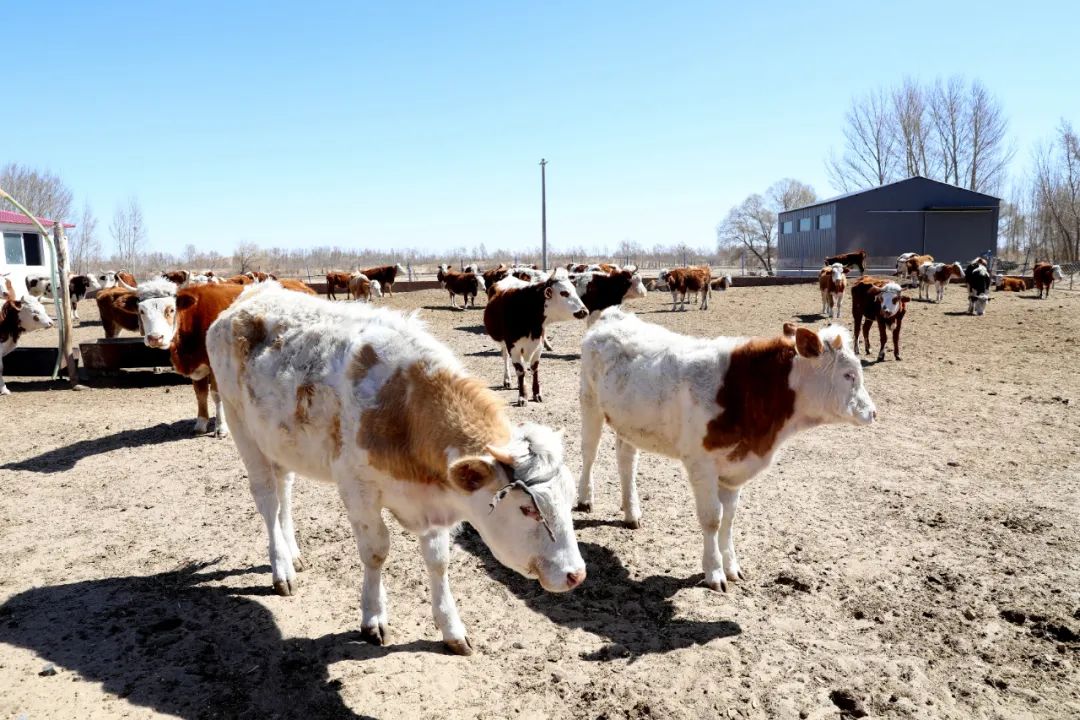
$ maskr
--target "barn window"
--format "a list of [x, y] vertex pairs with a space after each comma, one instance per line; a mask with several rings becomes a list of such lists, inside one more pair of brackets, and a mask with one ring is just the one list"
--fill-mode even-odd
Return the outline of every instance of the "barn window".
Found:
[[782, 234], [793, 234], [793, 221], [788, 220], [783, 222]]
[[832, 217], [831, 213], [827, 213], [818, 216], [818, 228], [823, 230], [832, 228]]
[[812, 230], [812, 218], [808, 217], [800, 218], [799, 223], [799, 231], [803, 232]]
[[22, 233], [3, 233], [4, 245], [4, 255], [6, 264], [13, 265], [21, 265], [25, 264]]
[[42, 265], [42, 243], [39, 234], [35, 233], [23, 233], [23, 243], [25, 254], [25, 264], [33, 266], [36, 265]]

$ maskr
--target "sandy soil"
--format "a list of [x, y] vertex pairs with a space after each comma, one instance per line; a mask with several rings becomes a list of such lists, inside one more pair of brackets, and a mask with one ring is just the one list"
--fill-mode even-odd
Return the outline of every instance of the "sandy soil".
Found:
[[[309, 564], [299, 597], [272, 596], [263, 532], [232, 442], [191, 435], [194, 401], [189, 385], [149, 373], [76, 395], [41, 381], [8, 381], [15, 394], [0, 400], [8, 430], [0, 436], [0, 534], [10, 566], [0, 577], [0, 717], [233, 717], [612, 718], [679, 717], [834, 718], [864, 711], [875, 717], [1074, 718], [1080, 716], [1080, 577], [1077, 474], [1080, 469], [1080, 295], [1058, 290], [1048, 302], [998, 293], [982, 319], [963, 315], [965, 289], [953, 286], [943, 306], [912, 302], [904, 332], [904, 361], [868, 365], [865, 376], [881, 418], [872, 428], [823, 427], [796, 437], [773, 467], [746, 487], [736, 529], [740, 558], [750, 577], [723, 595], [700, 587], [700, 534], [682, 469], [656, 456], [643, 456], [640, 471], [644, 516], [639, 531], [622, 528], [612, 438], [602, 444], [596, 510], [576, 518], [590, 577], [569, 595], [551, 595], [500, 567], [469, 529], [460, 534], [450, 579], [478, 654], [468, 659], [444, 654], [430, 612], [426, 574], [415, 540], [394, 525], [387, 571], [392, 645], [378, 649], [357, 640], [360, 564], [335, 488], [300, 481], [295, 502], [301, 545]], [[718, 293], [709, 312], [669, 313], [659, 293], [632, 304], [648, 320], [693, 334], [776, 334], [787, 319], [820, 324], [817, 288], [797, 286]], [[541, 367], [545, 403], [509, 413], [565, 428], [569, 465], [578, 472], [577, 352], [584, 323], [559, 326]], [[391, 308], [421, 308], [434, 333], [452, 346], [476, 374], [498, 385], [502, 365], [494, 344], [481, 331], [481, 311], [449, 312], [441, 291], [389, 298]], [[92, 303], [84, 303], [82, 340], [101, 335]], [[48, 345], [53, 337], [41, 331], [27, 340]]]

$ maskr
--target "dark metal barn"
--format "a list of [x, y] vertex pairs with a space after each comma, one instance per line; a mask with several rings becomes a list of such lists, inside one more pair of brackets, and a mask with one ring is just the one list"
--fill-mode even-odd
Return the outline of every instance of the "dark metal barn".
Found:
[[1000, 199], [922, 177], [913, 177], [870, 189], [839, 196], [779, 214], [778, 254], [777, 273], [783, 275], [796, 275], [802, 272], [817, 272], [826, 256], [863, 249], [869, 254], [867, 271], [893, 271], [897, 255], [910, 251], [932, 255], [939, 261], [965, 263], [975, 256], [996, 251]]

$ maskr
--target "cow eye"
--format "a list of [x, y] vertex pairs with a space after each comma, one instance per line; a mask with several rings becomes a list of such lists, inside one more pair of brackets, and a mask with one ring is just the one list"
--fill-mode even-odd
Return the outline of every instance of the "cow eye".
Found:
[[539, 511], [535, 506], [531, 505], [524, 505], [519, 507], [523, 515], [529, 517], [538, 522], [540, 519]]
[[846, 379], [853, 383], [855, 382], [856, 378], [855, 374], [849, 372], [844, 374], [845, 379]]

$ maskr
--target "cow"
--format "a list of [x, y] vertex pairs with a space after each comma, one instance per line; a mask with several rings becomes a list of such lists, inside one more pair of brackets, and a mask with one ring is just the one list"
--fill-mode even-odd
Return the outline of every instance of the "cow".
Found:
[[985, 261], [979, 263], [980, 258], [970, 263], [965, 270], [964, 276], [968, 286], [968, 294], [969, 302], [968, 315], [984, 316], [986, 306], [990, 299], [989, 292], [991, 281]]
[[389, 296], [393, 297], [393, 285], [399, 272], [406, 272], [406, 269], [399, 263], [394, 265], [380, 266], [362, 270], [360, 272], [373, 281], [378, 281], [383, 291]]
[[682, 302], [680, 310], [685, 311], [688, 292], [702, 293], [702, 299], [699, 309], [707, 310], [711, 287], [711, 269], [707, 266], [699, 267], [684, 267], [663, 271], [659, 279], [667, 284], [672, 294], [672, 311], [676, 310], [680, 294]]
[[512, 266], [509, 270], [509, 274], [519, 279], [530, 283], [545, 282], [549, 277], [548, 273], [539, 270], [533, 266]]
[[919, 281], [919, 269], [926, 263], [933, 263], [935, 258], [931, 255], [913, 255], [905, 261], [902, 277], [906, 277], [906, 283], [913, 287], [918, 285]]
[[822, 299], [822, 315], [826, 315], [831, 318], [840, 318], [842, 300], [846, 285], [845, 266], [839, 261], [821, 269], [819, 273], [819, 287]]
[[496, 293], [487, 303], [484, 314], [484, 324], [487, 334], [501, 346], [504, 363], [503, 388], [510, 389], [510, 365], [513, 361], [518, 381], [518, 407], [524, 407], [526, 403], [524, 380], [526, 364], [530, 368], [532, 375], [532, 402], [542, 402], [538, 372], [544, 336], [549, 325], [573, 319], [584, 319], [588, 314], [588, 309], [581, 300], [564, 270], [560, 268], [544, 282], [503, 289]]
[[238, 274], [228, 278], [223, 281], [225, 283], [241, 285], [246, 285], [253, 284], [254, 282], [253, 278], [246, 274]]
[[1055, 280], [1059, 281], [1063, 279], [1063, 273], [1060, 265], [1052, 265], [1048, 262], [1037, 262], [1034, 266], [1033, 270], [1034, 284], [1038, 292], [1038, 297], [1041, 299], [1048, 298], [1050, 290]]
[[3, 283], [3, 295], [0, 307], [0, 396], [9, 395], [10, 391], [5, 383], [3, 375], [3, 358], [13, 351], [23, 333], [39, 329], [50, 329], [53, 325], [53, 321], [49, 316], [44, 306], [39, 299], [21, 290], [21, 282], [19, 292], [9, 276], [5, 275]]
[[[476, 296], [481, 292], [487, 293], [483, 276], [472, 271], [460, 272], [452, 270], [446, 263], [438, 266], [437, 279], [449, 294], [450, 306], [454, 309], [466, 310], [471, 296], [474, 309]], [[463, 306], [459, 309], [456, 304], [456, 298], [459, 294], [463, 296]]]
[[266, 524], [274, 592], [287, 597], [297, 591], [296, 571], [305, 567], [296, 539], [291, 509], [291, 492], [295, 473], [336, 484], [354, 532], [364, 572], [361, 600], [361, 638], [376, 645], [386, 644], [388, 609], [381, 573], [391, 544], [382, 513], [384, 508], [419, 539], [431, 583], [433, 615], [447, 647], [456, 654], [469, 655], [474, 650], [458, 614], [447, 577], [451, 535], [459, 522], [468, 521], [501, 563], [553, 592], [571, 591], [587, 577], [570, 517], [574, 482], [564, 463], [561, 437], [550, 429], [530, 422], [512, 426], [497, 396], [465, 371], [459, 359], [414, 317], [364, 304], [330, 304], [318, 298], [292, 297], [268, 284], [250, 288], [212, 324], [207, 335], [208, 354], [255, 503]]
[[278, 279], [272, 278], [269, 280], [275, 282], [285, 289], [309, 295], [317, 295], [318, 293], [310, 286], [298, 279], [288, 278]]
[[102, 271], [96, 278], [101, 290], [113, 288], [118, 286], [117, 273], [113, 271]]
[[610, 273], [583, 273], [574, 278], [575, 289], [591, 315], [611, 306], [620, 305], [623, 301], [645, 297], [647, 293], [641, 276], [628, 268]]
[[572, 262], [565, 265], [567, 272], [573, 274], [586, 272], [589, 266], [587, 264], [579, 263], [572, 263]]
[[930, 302], [930, 286], [934, 284], [936, 291], [936, 301], [940, 304], [943, 300], [945, 290], [952, 277], [964, 279], [964, 270], [959, 262], [948, 264], [939, 262], [935, 263], [928, 262], [921, 265], [918, 272], [919, 284], [919, 299]]
[[998, 291], [1021, 292], [1026, 290], [1028, 286], [1024, 278], [999, 276], [996, 288]]
[[124, 281], [120, 280], [120, 287], [134, 295], [125, 297], [125, 305], [126, 309], [135, 311], [138, 322], [138, 331], [143, 337], [144, 345], [153, 348], [168, 348], [168, 342], [165, 338], [171, 335], [171, 329], [175, 322], [177, 285], [168, 279], [158, 277], [142, 283], [135, 287], [128, 286]]
[[[91, 275], [80, 274], [70, 276], [68, 281], [70, 302], [74, 321], [81, 322], [78, 313], [78, 302], [86, 298], [89, 292], [103, 289], [95, 277]], [[26, 279], [27, 289], [30, 296], [55, 300], [51, 278], [39, 276], [31, 276]]]
[[116, 279], [118, 284], [121, 282], [126, 283], [128, 286], [133, 287], [137, 285], [137, 281], [133, 274], [123, 270], [121, 270], [116, 272]]
[[179, 287], [184, 287], [192, 276], [191, 272], [187, 270], [174, 270], [172, 271], [163, 271], [159, 276], [170, 281]]
[[891, 326], [895, 361], [901, 361], [899, 343], [903, 320], [906, 314], [906, 305], [911, 299], [903, 294], [903, 288], [896, 282], [883, 278], [864, 276], [851, 287], [851, 304], [854, 322], [854, 352], [858, 355], [859, 335], [863, 336], [866, 355], [870, 353], [869, 329], [876, 320], [878, 326], [880, 345], [877, 361], [881, 363], [885, 359], [886, 335], [886, 328]]
[[336, 296], [335, 291], [339, 289], [348, 292], [351, 274], [347, 272], [331, 271], [326, 274], [326, 292], [328, 300], [336, 300]]
[[372, 281], [361, 273], [355, 272], [350, 275], [348, 283], [348, 287], [350, 294], [354, 300], [359, 300], [363, 299], [366, 302], [371, 302], [373, 298], [383, 297], [379, 281]]
[[505, 278], [509, 276], [509, 270], [504, 264], [500, 264], [498, 267], [487, 270], [482, 273], [482, 277], [484, 281], [486, 289], [486, 293], [489, 298], [495, 293], [494, 286]]
[[733, 286], [733, 280], [731, 274], [725, 274], [719, 278], [713, 279], [711, 283], [711, 290], [724, 291]]
[[640, 449], [682, 461], [694, 493], [704, 544], [703, 558], [704, 582], [711, 590], [726, 591], [727, 583], [744, 577], [735, 553], [732, 528], [742, 486], [769, 467], [778, 448], [797, 431], [828, 423], [869, 424], [876, 418], [876, 408], [863, 383], [863, 373], [846, 328], [834, 324], [816, 331], [786, 323], [782, 336], [770, 338], [723, 337], [701, 338], [680, 335], [613, 306], [600, 314], [583, 337], [580, 383], [582, 470], [578, 487], [577, 508], [588, 513], [593, 505], [592, 469], [605, 422], [615, 431], [617, 465], [622, 487], [622, 511], [627, 527], [638, 528], [641, 514], [635, 474]]
[[264, 282], [268, 280], [276, 280], [278, 279], [276, 275], [262, 271], [249, 271], [244, 274], [250, 278], [254, 282]]
[[140, 329], [137, 307], [138, 303], [136, 293], [118, 285], [98, 292], [95, 299], [104, 332], [106, 338], [115, 338], [122, 329], [138, 333]]
[[864, 250], [857, 250], [851, 252], [840, 254], [825, 258], [824, 263], [825, 266], [830, 266], [837, 263], [841, 264], [847, 271], [854, 267], [858, 267], [861, 274], [865, 272], [865, 263], [869, 254]]

